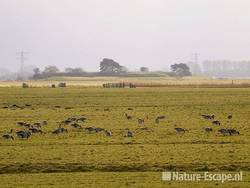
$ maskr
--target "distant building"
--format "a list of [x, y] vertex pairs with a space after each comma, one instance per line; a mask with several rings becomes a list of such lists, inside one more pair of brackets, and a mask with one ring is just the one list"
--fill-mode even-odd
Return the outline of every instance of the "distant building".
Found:
[[250, 61], [232, 61], [226, 60], [208, 61], [208, 60], [203, 62], [203, 72], [204, 74], [209, 76], [224, 77], [250, 77]]

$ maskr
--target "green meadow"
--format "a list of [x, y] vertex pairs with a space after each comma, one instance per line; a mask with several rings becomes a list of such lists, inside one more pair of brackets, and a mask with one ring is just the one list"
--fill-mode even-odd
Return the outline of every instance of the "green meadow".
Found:
[[[123, 89], [112, 89], [77, 87], [55, 88], [37, 88], [1, 87], [0, 92], [0, 132], [2, 136], [13, 129], [15, 140], [0, 138], [0, 187], [134, 187], [250, 187], [250, 88], [145, 88]], [[165, 182], [160, 178], [163, 170], [172, 171], [191, 171], [234, 172], [243, 171], [244, 175], [242, 182], [175, 182]], [[49, 124], [41, 126], [42, 133], [33, 134], [27, 139], [19, 139], [14, 132], [28, 129], [15, 124], [20, 121], [32, 124], [46, 120]], [[68, 125], [62, 125], [69, 132], [60, 134], [52, 134], [62, 121], [72, 117], [78, 117], [85, 116], [87, 121], [79, 123], [82, 128], [78, 129]], [[241, 133], [238, 135], [230, 135], [224, 136], [218, 133], [219, 128], [233, 128]], [[84, 129], [88, 127], [101, 128], [112, 132], [112, 136], [107, 136], [103, 131], [96, 133], [89, 133]], [[202, 119], [201, 114], [215, 114], [215, 119], [220, 121], [222, 125], [213, 125], [210, 120]], [[186, 129], [186, 133], [177, 133], [174, 128], [179, 127]], [[204, 132], [204, 127], [210, 127], [214, 130], [210, 133]], [[166, 116], [158, 123], [154, 122], [158, 116]], [[126, 137], [128, 129], [133, 133], [133, 137]], [[138, 118], [145, 120], [143, 125], [138, 124]], [[133, 118], [126, 119], [125, 113]], [[228, 115], [232, 115], [232, 119], [228, 119]]]

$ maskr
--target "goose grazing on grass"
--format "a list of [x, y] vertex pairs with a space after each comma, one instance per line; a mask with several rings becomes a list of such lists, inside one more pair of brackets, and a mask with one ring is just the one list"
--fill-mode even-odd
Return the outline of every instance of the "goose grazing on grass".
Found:
[[166, 118], [165, 116], [158, 116], [157, 119], [162, 120]]
[[92, 127], [87, 127], [86, 129], [85, 127], [85, 131], [87, 131], [89, 133], [95, 133], [96, 131], [96, 129]]
[[160, 122], [158, 118], [156, 118], [155, 121], [156, 124], [159, 124]]
[[67, 129], [63, 128], [64, 127], [60, 127], [58, 128], [51, 133], [54, 134], [67, 133], [68, 132]]
[[27, 123], [23, 122], [19, 121], [20, 122], [15, 123], [20, 126], [23, 126]]
[[155, 123], [158, 124], [160, 123], [160, 120], [162, 120], [166, 118], [165, 116], [159, 116], [155, 119]]
[[82, 128], [81, 125], [77, 124], [78, 123], [74, 123], [72, 124], [71, 125], [71, 126], [77, 129], [81, 129]]
[[19, 131], [15, 133], [17, 134], [16, 135], [20, 138], [24, 139], [28, 139], [31, 135], [32, 134], [28, 131]]
[[65, 125], [70, 125], [68, 124], [72, 123], [72, 120], [68, 119], [61, 122], [61, 123]]
[[127, 131], [127, 137], [133, 137], [133, 132], [131, 131]]
[[13, 136], [8, 134], [4, 134], [2, 137], [5, 139], [10, 139], [14, 140], [14, 137]]
[[217, 120], [213, 121], [212, 120], [212, 124], [217, 125], [221, 125], [221, 122]]
[[45, 120], [44, 120], [40, 123], [43, 125], [47, 125], [49, 123]]
[[9, 133], [8, 131], [7, 133], [1, 136], [5, 139], [10, 139], [14, 140], [14, 137], [12, 135], [13, 129], [11, 129]]
[[96, 133], [99, 132], [104, 131], [104, 129], [102, 128], [96, 127], [98, 128], [94, 128]]
[[37, 122], [33, 124], [34, 126], [41, 127], [41, 123], [39, 122]]
[[218, 132], [224, 136], [229, 135], [239, 135], [240, 134], [239, 131], [236, 130], [231, 128], [221, 128], [223, 129], [219, 129]]
[[227, 129], [230, 135], [237, 135], [235, 134], [239, 135], [240, 134], [239, 131], [238, 131], [234, 129], [231, 128]]
[[28, 128], [30, 128], [32, 126], [28, 123], [24, 122], [17, 122], [17, 125]]
[[81, 117], [79, 118], [75, 121], [80, 122], [78, 121], [83, 122], [88, 119], [85, 117]]
[[205, 114], [201, 115], [204, 119], [211, 120], [215, 118], [215, 116], [213, 115], [203, 115]]
[[177, 127], [178, 128], [174, 128], [177, 133], [185, 133], [187, 131], [183, 128]]
[[43, 133], [42, 130], [38, 129], [40, 128], [35, 127], [31, 127], [30, 129], [29, 127], [29, 131], [31, 131], [33, 133]]
[[213, 129], [209, 127], [205, 127], [204, 130], [206, 133], [209, 133], [213, 131]]
[[228, 117], [228, 119], [232, 119], [233, 116], [232, 115], [228, 115], [227, 119]]
[[140, 125], [144, 124], [144, 119], [142, 119], [138, 118], [138, 124]]
[[132, 119], [132, 116], [131, 116], [126, 113], [125, 114], [125, 115], [128, 120]]
[[109, 136], [113, 136], [112, 132], [107, 130], [105, 131], [106, 135], [106, 136], [111, 137]]
[[227, 129], [223, 128], [221, 129], [219, 129], [218, 132], [224, 136], [229, 135], [230, 135], [229, 131]]

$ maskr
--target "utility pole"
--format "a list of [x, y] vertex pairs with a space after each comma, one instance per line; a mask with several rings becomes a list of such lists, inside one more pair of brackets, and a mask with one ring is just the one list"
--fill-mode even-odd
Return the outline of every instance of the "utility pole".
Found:
[[199, 54], [195, 52], [196, 53], [192, 54], [193, 58], [192, 56], [193, 61], [192, 59], [192, 65], [193, 73], [196, 74], [201, 74], [202, 70], [200, 65], [199, 62]]
[[194, 63], [196, 64], [200, 63], [197, 61], [199, 61], [198, 56], [199, 54], [198, 53], [194, 53]]
[[20, 73], [19, 77], [22, 79], [24, 75], [24, 61], [26, 58], [25, 59], [25, 54], [27, 54], [27, 52], [24, 52], [22, 49], [21, 51], [16, 53], [20, 56], [18, 58], [20, 61], [20, 71], [19, 75]]

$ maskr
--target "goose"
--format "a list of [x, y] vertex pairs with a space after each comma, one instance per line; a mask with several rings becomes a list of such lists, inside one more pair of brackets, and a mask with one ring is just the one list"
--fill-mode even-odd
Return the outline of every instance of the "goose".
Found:
[[238, 131], [234, 129], [231, 128], [227, 129], [230, 135], [233, 135], [238, 134], [239, 135], [240, 134], [239, 131]]
[[66, 132], [67, 133], [68, 132], [67, 129], [60, 127], [58, 128], [51, 133], [54, 134], [58, 134]]
[[106, 132], [106, 136], [113, 136], [112, 132], [111, 131], [107, 131], [106, 129], [105, 134]]
[[10, 139], [14, 140], [14, 137], [12, 135], [8, 134], [4, 134], [2, 137], [5, 139]]
[[132, 131], [128, 131], [127, 133], [127, 137], [133, 137], [133, 132]]
[[162, 120], [166, 118], [165, 116], [158, 116], [157, 119]]
[[144, 119], [138, 119], [138, 124], [140, 125], [144, 124]]
[[85, 131], [88, 131], [86, 132], [91, 133], [96, 132], [95, 128], [91, 127], [87, 127], [86, 129], [85, 127]]
[[82, 128], [81, 125], [77, 124], [78, 123], [74, 123], [70, 125], [75, 128], [80, 129]]
[[220, 129], [217, 131], [224, 136], [229, 135], [230, 134], [228, 130], [224, 128]]
[[20, 131], [16, 132], [16, 135], [20, 138], [25, 139], [23, 138], [28, 139], [31, 135], [32, 134], [28, 131]]
[[132, 119], [132, 116], [131, 116], [126, 113], [125, 114], [125, 115], [128, 120]]
[[205, 127], [204, 130], [206, 133], [209, 133], [213, 131], [214, 130], [210, 127]]
[[4, 139], [10, 139], [14, 140], [14, 137], [12, 135], [13, 129], [11, 129], [10, 132], [8, 132], [2, 136]]
[[221, 122], [217, 120], [213, 121], [212, 120], [212, 124], [217, 125], [221, 125]]
[[94, 128], [95, 130], [95, 132], [100, 132], [105, 130], [102, 128], [96, 127], [98, 128]]
[[211, 120], [215, 118], [215, 116], [213, 115], [206, 115], [202, 114], [204, 115], [200, 115], [205, 119]]
[[178, 128], [174, 128], [177, 133], [185, 133], [187, 131], [183, 128], [177, 127]]
[[43, 133], [42, 130], [39, 129], [35, 127], [31, 127], [30, 129], [29, 127], [29, 131], [31, 131], [33, 133]]
[[156, 118], [155, 121], [156, 124], [159, 124], [160, 122], [158, 118]]

